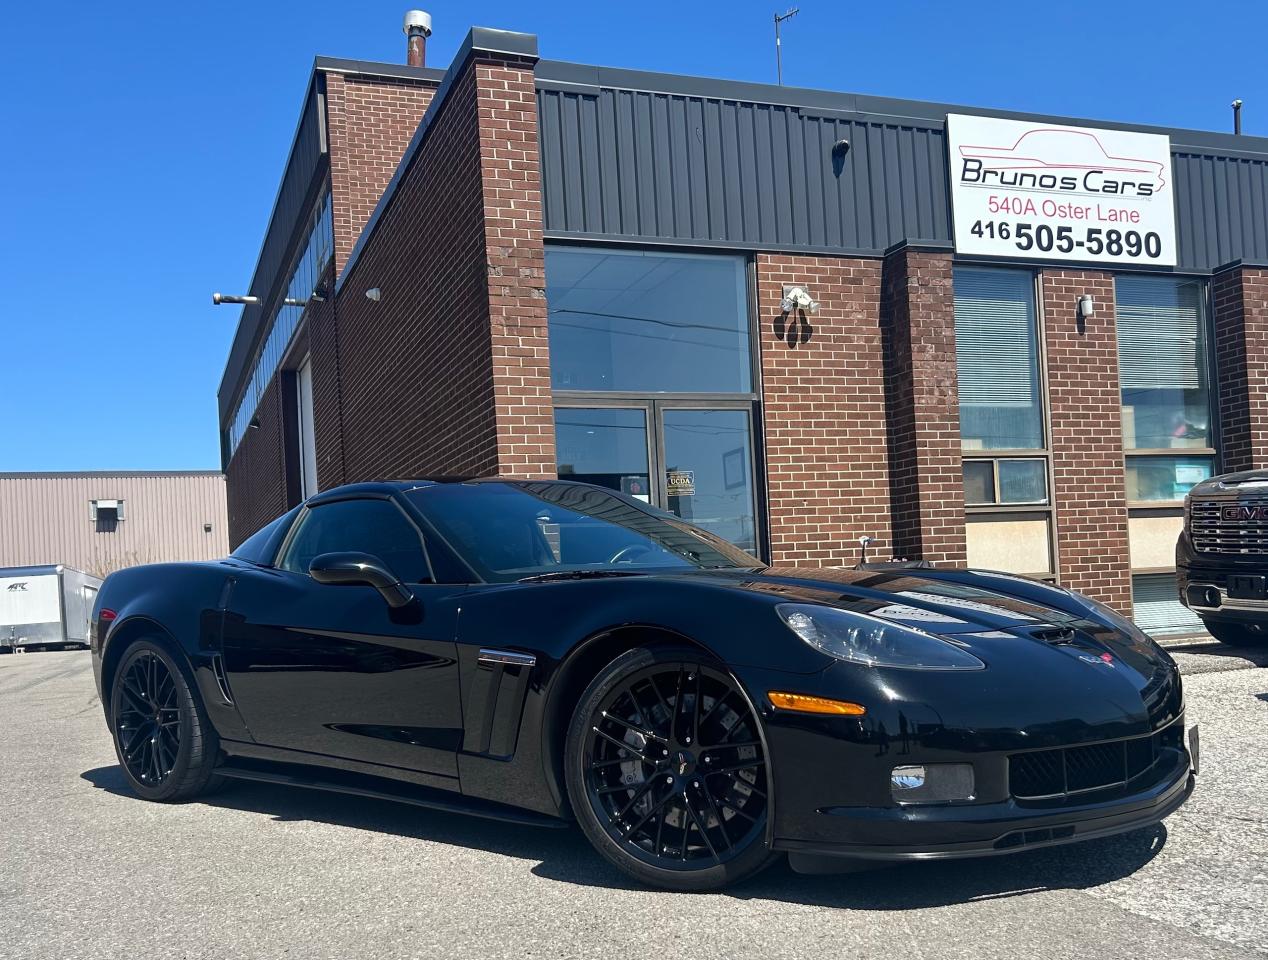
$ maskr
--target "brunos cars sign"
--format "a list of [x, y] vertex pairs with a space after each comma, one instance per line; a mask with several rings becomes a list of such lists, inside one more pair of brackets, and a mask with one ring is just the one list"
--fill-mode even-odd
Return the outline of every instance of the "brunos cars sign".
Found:
[[1159, 135], [952, 114], [947, 117], [948, 144], [956, 252], [964, 254], [1000, 257], [1174, 266], [1176, 261], [1175, 223], [1169, 138]]

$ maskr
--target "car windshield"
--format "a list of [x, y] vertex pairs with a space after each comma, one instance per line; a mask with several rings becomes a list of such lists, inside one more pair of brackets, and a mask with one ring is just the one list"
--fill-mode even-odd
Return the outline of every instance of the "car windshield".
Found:
[[487, 580], [509, 581], [551, 574], [625, 572], [649, 569], [754, 569], [763, 566], [757, 560], [716, 536], [673, 517], [588, 485], [547, 482], [516, 482], [444, 483], [417, 488], [407, 494], [455, 550]]

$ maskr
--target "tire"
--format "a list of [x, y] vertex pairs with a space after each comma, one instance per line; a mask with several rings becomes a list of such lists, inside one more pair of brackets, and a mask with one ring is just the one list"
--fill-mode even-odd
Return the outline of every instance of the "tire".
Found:
[[113, 678], [110, 699], [111, 730], [119, 764], [131, 788], [143, 799], [160, 802], [183, 802], [215, 790], [222, 780], [213, 773], [219, 752], [219, 738], [209, 722], [199, 696], [187, 671], [165, 648], [150, 639], [136, 640], [126, 649]]
[[1211, 620], [1203, 622], [1206, 630], [1216, 639], [1225, 644], [1236, 646], [1259, 646], [1268, 645], [1268, 629], [1250, 624], [1236, 622]]
[[768, 761], [759, 722], [739, 682], [720, 664], [686, 645], [630, 649], [607, 665], [584, 691], [572, 718], [565, 743], [565, 781], [571, 805], [584, 834], [598, 852], [625, 874], [647, 885], [679, 891], [702, 891], [722, 888], [756, 874], [773, 860], [766, 838], [771, 787]]

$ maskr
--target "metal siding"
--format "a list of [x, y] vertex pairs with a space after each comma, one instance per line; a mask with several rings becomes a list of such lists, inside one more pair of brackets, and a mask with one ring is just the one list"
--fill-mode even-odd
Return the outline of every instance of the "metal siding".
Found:
[[[225, 485], [223, 475], [202, 473], [137, 475], [108, 473], [97, 475], [0, 475], [0, 567], [63, 564], [96, 575], [139, 563], [213, 559], [228, 554]], [[126, 513], [113, 532], [98, 532], [90, 516], [91, 499], [123, 499]], [[212, 523], [211, 533], [204, 533], [203, 523]]]
[[249, 289], [248, 294], [260, 298], [260, 303], [242, 307], [237, 330], [218, 393], [221, 427], [226, 425], [250, 375], [257, 348], [268, 332], [263, 326], [275, 294], [281, 295], [281, 286], [290, 278], [282, 275], [295, 245], [302, 237], [296, 235], [305, 227], [313, 199], [313, 182], [326, 155], [322, 117], [315, 82], [310, 88]]
[[[866, 108], [896, 113], [858, 112], [865, 99], [839, 94], [842, 110], [812, 101], [804, 106], [569, 82], [554, 86], [548, 79], [538, 88], [546, 229], [551, 236], [697, 244], [788, 251], [841, 251], [878, 255], [901, 240], [952, 241], [944, 126], [936, 105], [867, 99]], [[1268, 260], [1268, 152], [1256, 152], [1262, 141], [1247, 137], [1245, 150], [1224, 150], [1223, 144], [1242, 142], [1219, 135], [1174, 131], [1173, 161], [1180, 269], [1208, 271], [1236, 259]], [[852, 144], [839, 175], [833, 169], [832, 144], [844, 138]], [[830, 95], [787, 90], [817, 102]], [[691, 78], [673, 78], [688, 87]]]

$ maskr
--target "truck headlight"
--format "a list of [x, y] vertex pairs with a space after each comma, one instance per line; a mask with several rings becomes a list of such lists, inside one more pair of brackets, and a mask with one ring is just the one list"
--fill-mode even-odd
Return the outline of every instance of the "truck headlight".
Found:
[[806, 643], [837, 659], [872, 666], [922, 670], [982, 670], [986, 664], [965, 650], [931, 634], [863, 614], [821, 605], [790, 603], [777, 605], [776, 610], [783, 622]]

